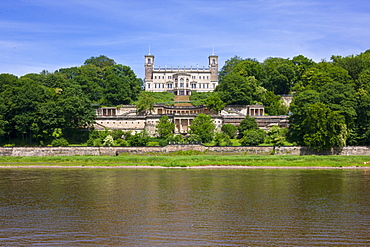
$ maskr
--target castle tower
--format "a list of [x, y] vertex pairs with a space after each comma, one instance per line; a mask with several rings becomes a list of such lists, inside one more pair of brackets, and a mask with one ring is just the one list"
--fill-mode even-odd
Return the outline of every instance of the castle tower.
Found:
[[210, 55], [212, 56], [209, 56], [209, 67], [211, 71], [210, 80], [212, 82], [218, 82], [218, 56], [214, 55]]
[[154, 55], [152, 55], [148, 54], [150, 55], [145, 55], [145, 79], [146, 83], [147, 81], [151, 82], [153, 78], [154, 61]]

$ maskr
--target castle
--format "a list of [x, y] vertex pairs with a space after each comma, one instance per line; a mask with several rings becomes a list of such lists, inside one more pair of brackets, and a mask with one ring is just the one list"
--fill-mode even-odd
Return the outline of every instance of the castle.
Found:
[[154, 55], [145, 55], [145, 90], [152, 92], [170, 92], [175, 94], [173, 95], [190, 95], [192, 91], [201, 92], [212, 92], [218, 84], [218, 56], [212, 55], [208, 57], [209, 62], [208, 67], [192, 67], [188, 68], [184, 67], [170, 67], [168, 68], [154, 67]]
[[[154, 136], [156, 133], [156, 127], [161, 116], [166, 115], [175, 123], [175, 134], [187, 134], [194, 118], [200, 113], [211, 115], [217, 131], [221, 131], [222, 124], [231, 124], [238, 126], [243, 119], [248, 115], [255, 118], [260, 128], [267, 129], [274, 125], [285, 127], [289, 124], [286, 116], [264, 116], [264, 106], [260, 105], [227, 105], [218, 115], [204, 106], [194, 106], [187, 104], [180, 106], [172, 106], [161, 104], [156, 104], [151, 114], [145, 115], [137, 114], [136, 105], [123, 105], [119, 107], [104, 107], [96, 110], [97, 117], [94, 128], [100, 130], [105, 128], [136, 132], [146, 130], [149, 134]], [[187, 68], [174, 67], [166, 68], [154, 67], [154, 55], [145, 55], [145, 90], [151, 92], [170, 92], [179, 97], [191, 95], [192, 92], [212, 92], [218, 84], [218, 56], [212, 55], [208, 57], [209, 62], [208, 67], [197, 68], [199, 66]]]

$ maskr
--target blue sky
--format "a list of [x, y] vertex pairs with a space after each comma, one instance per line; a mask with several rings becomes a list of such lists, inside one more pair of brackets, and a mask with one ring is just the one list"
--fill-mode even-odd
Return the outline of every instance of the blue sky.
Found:
[[43, 0], [1, 0], [0, 5], [0, 73], [11, 73], [19, 76], [29, 73], [38, 73], [45, 69], [53, 73], [56, 69], [82, 65], [86, 59], [92, 56], [106, 55], [118, 63], [130, 66], [141, 79], [144, 73], [144, 56], [151, 46], [151, 54], [155, 55], [155, 66], [206, 66], [214, 46], [215, 55], [219, 55], [221, 69], [224, 61], [236, 55], [245, 58], [255, 58], [261, 62], [268, 57], [276, 57], [291, 58], [297, 55], [303, 55], [316, 61], [330, 60], [331, 55], [340, 55], [344, 56], [361, 53], [370, 48], [370, 1], [366, 0], [165, 0], [67, 0], [60, 1]]

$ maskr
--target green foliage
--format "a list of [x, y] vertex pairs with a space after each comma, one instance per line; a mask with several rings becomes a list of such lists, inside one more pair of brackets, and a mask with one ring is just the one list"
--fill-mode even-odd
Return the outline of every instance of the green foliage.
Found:
[[37, 75], [30, 74], [18, 79], [14, 77], [2, 76], [1, 79], [5, 80], [2, 86], [4, 90], [0, 92], [0, 135], [7, 136], [8, 139], [13, 139], [20, 140], [20, 144], [36, 145], [39, 143], [50, 143], [52, 139], [55, 129], [60, 129], [61, 133], [67, 130], [74, 132], [90, 125], [95, 120], [95, 113], [91, 103], [83, 93], [78, 85], [72, 83], [68, 83], [63, 77], [49, 73]]
[[225, 75], [220, 81], [215, 91], [219, 93], [221, 100], [227, 104], [242, 105], [247, 105], [256, 104], [257, 102], [261, 102], [263, 95], [266, 90], [260, 86], [257, 80], [252, 76], [245, 77], [235, 72]]
[[[143, 94], [145, 94], [149, 97], [153, 99], [154, 103], [161, 103], [168, 104], [174, 101], [174, 95], [173, 93], [165, 92], [153, 92], [141, 91], [138, 98], [140, 99], [141, 98]], [[134, 103], [137, 104], [137, 103], [138, 102]]]
[[183, 143], [184, 141], [184, 139], [182, 135], [173, 135], [175, 136], [171, 136], [167, 138], [168, 142], [171, 143]]
[[221, 110], [223, 110], [225, 106], [225, 104], [221, 99], [218, 94], [219, 93], [213, 93], [205, 100], [205, 104], [209, 110], [213, 110], [217, 115]]
[[304, 143], [312, 149], [312, 150], [319, 151], [327, 150], [334, 147], [341, 147], [345, 146], [348, 135], [347, 127], [345, 123], [344, 117], [339, 114], [339, 112], [330, 110], [325, 104], [319, 102], [312, 105], [308, 107], [307, 112], [307, 116], [302, 123], [302, 127], [304, 134], [303, 139]]
[[239, 138], [242, 138], [244, 135], [245, 131], [250, 130], [256, 130], [258, 129], [258, 125], [255, 118], [251, 117], [247, 115], [241, 122], [239, 126], [238, 125]]
[[104, 139], [103, 142], [103, 146], [108, 146], [110, 147], [114, 145], [114, 141], [112, 136], [111, 135], [107, 135]]
[[286, 141], [286, 137], [287, 129], [285, 128], [281, 128], [277, 126], [272, 126], [267, 133], [267, 138], [265, 139], [266, 143], [271, 143], [275, 146], [284, 146], [284, 145]]
[[62, 137], [60, 138], [54, 139], [51, 144], [54, 147], [60, 146], [64, 147], [69, 146], [69, 142], [64, 138]]
[[243, 136], [241, 140], [240, 138], [240, 143], [244, 146], [255, 146], [263, 143], [266, 136], [266, 132], [264, 130], [260, 129], [250, 129], [243, 132]]
[[110, 134], [113, 138], [114, 140], [118, 140], [123, 138], [125, 133], [124, 132], [123, 130], [115, 129], [111, 131]]
[[206, 99], [215, 93], [211, 92], [192, 92], [190, 96], [190, 100], [192, 104], [193, 105], [195, 106], [206, 105]]
[[237, 133], [237, 127], [235, 125], [231, 124], [224, 124], [223, 126], [222, 124], [221, 131], [225, 134], [231, 139], [235, 138], [235, 137]]
[[191, 144], [192, 143], [201, 143], [202, 141], [201, 137], [199, 135], [195, 134], [190, 134], [188, 138], [187, 137], [186, 141]]
[[147, 114], [149, 110], [150, 114], [154, 108], [154, 103], [155, 99], [149, 94], [145, 92], [144, 92], [142, 93], [141, 93], [138, 101], [136, 107], [138, 113], [141, 114]]
[[112, 59], [108, 58], [107, 56], [101, 55], [97, 57], [95, 57], [93, 56], [88, 59], [85, 60], [84, 65], [94, 65], [100, 68], [103, 68], [115, 65], [117, 63]]
[[163, 146], [161, 147], [168, 145], [168, 140], [167, 140], [162, 139], [158, 141], [159, 146]]
[[140, 79], [138, 79], [130, 67], [122, 65], [115, 65], [105, 68], [104, 79], [105, 86], [103, 87], [104, 91], [105, 104], [114, 106], [122, 104], [129, 104], [136, 101], [137, 97], [142, 89], [141, 86], [142, 83]]
[[284, 103], [281, 97], [282, 96], [276, 95], [271, 91], [268, 91], [264, 96], [262, 102], [265, 107], [265, 112], [269, 115], [287, 115], [288, 113], [288, 108]]
[[128, 146], [129, 143], [125, 140], [123, 139], [117, 139], [115, 140], [114, 141], [114, 146]]
[[209, 142], [213, 139], [214, 133], [216, 127], [211, 118], [211, 116], [201, 113], [195, 118], [194, 119], [191, 125], [189, 126], [190, 130], [190, 134], [195, 134], [199, 136], [203, 143], [205, 143]]
[[175, 124], [167, 117], [169, 116], [162, 116], [159, 120], [159, 121], [156, 127], [156, 130], [158, 134], [159, 138], [166, 139], [167, 139], [173, 135], [175, 127]]
[[52, 135], [54, 138], [58, 138], [62, 137], [63, 133], [61, 128], [55, 128], [52, 134]]
[[147, 145], [150, 140], [149, 134], [148, 134], [146, 130], [143, 130], [143, 131], [135, 133], [135, 134], [130, 136], [128, 139], [129, 145], [132, 146], [147, 146]]
[[232, 143], [228, 135], [224, 133], [217, 132], [214, 137], [214, 145], [217, 146], [227, 145], [228, 146], [232, 146]]

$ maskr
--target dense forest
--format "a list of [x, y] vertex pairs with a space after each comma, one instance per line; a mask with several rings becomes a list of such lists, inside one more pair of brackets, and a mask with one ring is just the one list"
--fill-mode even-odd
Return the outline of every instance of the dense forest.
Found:
[[[343, 56], [332, 56], [330, 61], [316, 62], [301, 55], [291, 58], [269, 57], [262, 62], [249, 58], [234, 57], [227, 60], [219, 73], [219, 84], [214, 93], [195, 93], [190, 97], [194, 105], [204, 104], [217, 112], [221, 110], [225, 104], [263, 104], [267, 115], [289, 115], [290, 123], [289, 130], [283, 132], [289, 142], [310, 147], [317, 150], [322, 150], [337, 146], [370, 144], [370, 50], [357, 55]], [[22, 145], [46, 145], [63, 136], [76, 143], [83, 141], [81, 129], [89, 131], [95, 117], [95, 108], [99, 106], [113, 106], [136, 103], [143, 109], [155, 102], [169, 101], [174, 98], [165, 94], [157, 95], [143, 93], [143, 83], [128, 66], [121, 65], [106, 56], [88, 58], [83, 65], [78, 67], [62, 68], [52, 73], [46, 71], [36, 74], [29, 74], [19, 77], [8, 74], [0, 74], [0, 143]], [[295, 95], [289, 110], [283, 103], [281, 97], [285, 94]], [[91, 132], [85, 131], [87, 137]]]
[[248, 104], [260, 102], [266, 106], [267, 113], [273, 115], [282, 113], [279, 105], [275, 99], [280, 94], [294, 94], [293, 100], [290, 109], [290, 126], [287, 135], [288, 140], [299, 145], [306, 145], [315, 150], [321, 150], [348, 145], [370, 145], [370, 49], [360, 54], [347, 56], [332, 56], [330, 61], [322, 61], [317, 63], [301, 55], [289, 59], [277, 58], [268, 58], [261, 63], [254, 59], [244, 59], [237, 57], [227, 60], [220, 73], [220, 84], [216, 89], [222, 101], [228, 104]]
[[129, 104], [136, 100], [142, 88], [142, 80], [136, 77], [135, 73], [127, 66], [116, 64], [115, 61], [105, 56], [87, 58], [83, 66], [59, 69], [53, 73], [45, 71], [38, 74], [29, 74], [19, 77], [8, 74], [0, 74], [0, 137], [3, 144], [10, 143], [20, 145], [44, 145], [48, 144], [57, 137], [64, 135], [74, 142], [80, 142], [81, 129], [89, 127], [94, 123], [96, 106], [103, 105], [112, 106], [122, 104]]

